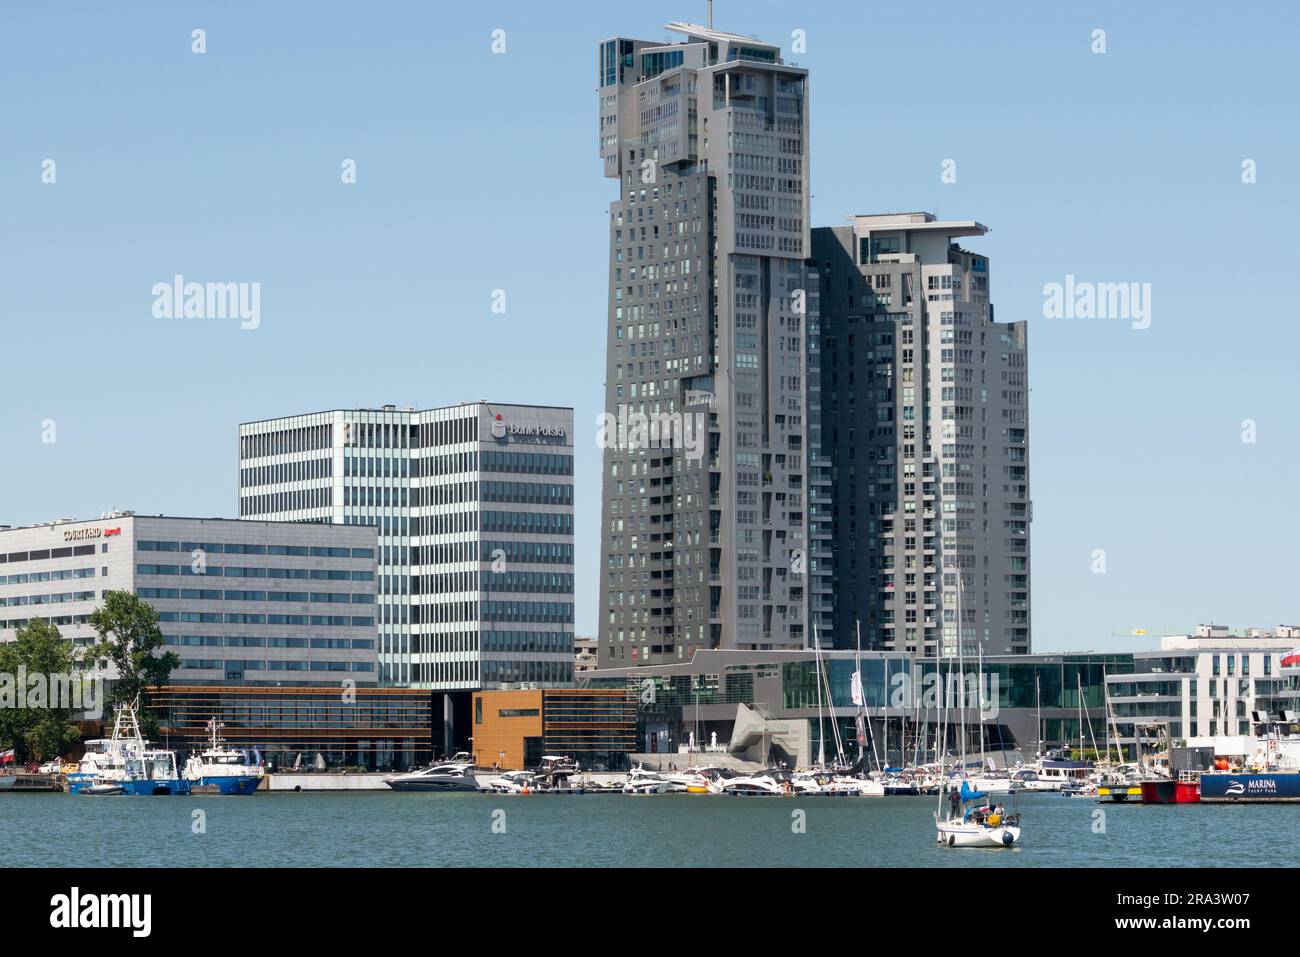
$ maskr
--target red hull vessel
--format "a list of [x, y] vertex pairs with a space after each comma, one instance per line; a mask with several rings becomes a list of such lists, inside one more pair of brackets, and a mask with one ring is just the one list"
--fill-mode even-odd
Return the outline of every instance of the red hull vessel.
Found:
[[1143, 804], [1169, 804], [1200, 803], [1199, 780], [1158, 780], [1141, 782]]

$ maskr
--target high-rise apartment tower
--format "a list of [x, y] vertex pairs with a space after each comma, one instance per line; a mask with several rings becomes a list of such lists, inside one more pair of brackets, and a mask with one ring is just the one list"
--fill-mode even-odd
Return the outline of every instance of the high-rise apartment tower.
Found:
[[[666, 43], [615, 37], [598, 45], [600, 153], [606, 176], [619, 181], [619, 195], [609, 209], [609, 288], [605, 411], [622, 424], [604, 449], [598, 659], [602, 668], [686, 660], [696, 648], [782, 649], [810, 645], [812, 622], [830, 629], [828, 582], [822, 574], [830, 534], [815, 512], [830, 480], [814, 459], [815, 353], [818, 282], [810, 268], [807, 71], [782, 61], [779, 48], [756, 39], [675, 21], [667, 26], [685, 40]], [[657, 441], [636, 441], [636, 417], [662, 424]]]

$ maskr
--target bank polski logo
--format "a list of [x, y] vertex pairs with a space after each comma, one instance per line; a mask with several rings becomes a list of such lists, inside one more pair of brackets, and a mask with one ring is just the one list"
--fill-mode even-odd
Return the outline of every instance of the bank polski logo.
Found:
[[507, 433], [507, 428], [502, 416], [499, 412], [494, 417], [491, 423], [491, 435], [498, 439], [505, 438]]

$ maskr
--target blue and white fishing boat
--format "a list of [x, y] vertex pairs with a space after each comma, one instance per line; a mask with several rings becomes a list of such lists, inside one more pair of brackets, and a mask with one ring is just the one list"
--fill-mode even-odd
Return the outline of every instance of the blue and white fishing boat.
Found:
[[146, 749], [147, 743], [140, 736], [133, 709], [121, 708], [116, 715], [110, 739], [96, 739], [85, 742], [85, 752], [76, 771], [66, 775], [67, 790], [72, 794], [117, 794], [124, 792], [119, 785], [127, 778], [126, 765], [127, 759], [137, 757]]
[[226, 795], [247, 795], [256, 792], [262, 780], [265, 771], [260, 764], [249, 764], [242, 752], [225, 746], [218, 732], [223, 726], [214, 716], [207, 724], [209, 735], [209, 747], [190, 756], [185, 766], [184, 777], [190, 784], [194, 793], [214, 793]]
[[139, 795], [189, 795], [191, 785], [180, 777], [174, 751], [151, 749], [141, 735], [134, 703], [119, 707], [115, 719], [112, 737], [106, 741], [91, 742], [77, 772], [68, 777], [69, 791], [75, 794], [97, 795], [110, 794]]
[[120, 782], [123, 788], [122, 794], [141, 796], [188, 796], [191, 792], [191, 784], [179, 775], [175, 752], [168, 750], [145, 750], [139, 757], [128, 758], [126, 764], [126, 778]]

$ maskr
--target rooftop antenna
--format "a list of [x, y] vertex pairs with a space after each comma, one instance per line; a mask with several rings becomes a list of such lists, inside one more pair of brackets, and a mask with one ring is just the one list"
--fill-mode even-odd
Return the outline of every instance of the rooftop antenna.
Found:
[[713, 28], [713, 0], [708, 0], [707, 7], [708, 7], [707, 22], [707, 26], [711, 31]]

